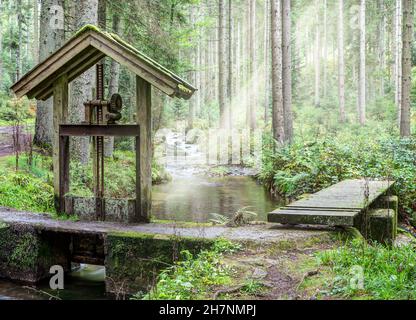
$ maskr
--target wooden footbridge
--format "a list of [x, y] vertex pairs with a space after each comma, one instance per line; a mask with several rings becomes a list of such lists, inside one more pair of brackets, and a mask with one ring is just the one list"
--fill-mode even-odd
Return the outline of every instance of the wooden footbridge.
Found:
[[[383, 240], [387, 238], [394, 238], [396, 232], [395, 229], [397, 225], [397, 197], [391, 196], [394, 182], [390, 181], [372, 181], [364, 180], [346, 180], [311, 195], [309, 195], [284, 207], [271, 212], [268, 216], [268, 221], [277, 223], [294, 225], [301, 224], [339, 226], [355, 227], [365, 234], [370, 233], [375, 240]], [[388, 224], [380, 230], [374, 226], [379, 226], [380, 220]]]

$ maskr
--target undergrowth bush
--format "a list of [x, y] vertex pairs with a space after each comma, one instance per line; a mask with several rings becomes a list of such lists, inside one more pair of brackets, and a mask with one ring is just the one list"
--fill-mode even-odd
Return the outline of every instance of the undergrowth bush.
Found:
[[28, 210], [38, 212], [48, 212], [52, 213], [55, 211], [54, 204], [53, 187], [46, 183], [42, 180], [26, 173], [7, 173], [3, 171], [0, 174], [0, 206], [4, 206], [14, 208], [21, 210]]
[[210, 287], [227, 284], [231, 281], [230, 275], [232, 271], [232, 268], [222, 263], [222, 255], [235, 252], [240, 249], [240, 245], [226, 240], [217, 240], [211, 249], [202, 251], [198, 254], [194, 256], [188, 251], [181, 252], [182, 259], [171, 267], [162, 272], [159, 276], [157, 284], [148, 294], [144, 295], [140, 293], [135, 296], [134, 299], [171, 300], [181, 300], [200, 299], [207, 298], [206, 295]]
[[[414, 245], [405, 245], [397, 247], [388, 247], [378, 244], [369, 244], [356, 238], [337, 249], [318, 253], [317, 257], [320, 264], [330, 267], [335, 274], [333, 281], [328, 286], [327, 294], [339, 296], [346, 298], [387, 299], [416, 299], [416, 251]], [[351, 281], [354, 272], [358, 267], [362, 272], [362, 287], [355, 285]]]

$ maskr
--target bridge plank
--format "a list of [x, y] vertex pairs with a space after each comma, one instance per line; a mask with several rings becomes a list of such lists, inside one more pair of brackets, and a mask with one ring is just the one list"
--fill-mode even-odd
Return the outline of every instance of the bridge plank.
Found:
[[322, 190], [305, 198], [288, 205], [288, 207], [313, 208], [352, 209], [357, 209], [362, 210], [377, 199], [382, 194], [386, 192], [395, 182], [381, 181], [369, 181], [368, 184], [369, 191], [368, 202], [365, 198], [365, 180], [346, 180]]
[[286, 224], [305, 224], [318, 225], [341, 226], [354, 226], [354, 218], [360, 213], [356, 211], [320, 211], [298, 210], [278, 210], [273, 212], [268, 215], [268, 221], [271, 222]]

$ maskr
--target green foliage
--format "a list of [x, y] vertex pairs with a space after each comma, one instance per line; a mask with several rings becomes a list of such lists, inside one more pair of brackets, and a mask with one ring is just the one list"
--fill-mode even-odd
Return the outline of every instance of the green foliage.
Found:
[[225, 225], [235, 227], [242, 226], [249, 223], [249, 222], [253, 220], [257, 217], [257, 213], [249, 210], [247, 209], [251, 207], [244, 207], [239, 209], [234, 213], [232, 217], [228, 217], [218, 213], [210, 213], [211, 217], [210, 222], [215, 223], [213, 224]]
[[[135, 168], [135, 152], [131, 151], [115, 151], [112, 158], [105, 159], [105, 196], [112, 198], [134, 198], [136, 185], [135, 184], [136, 175]], [[92, 192], [94, 184], [92, 172], [92, 162], [86, 167], [79, 163], [72, 161], [70, 170], [71, 178], [70, 192], [72, 195], [83, 196], [92, 196], [94, 192]], [[163, 166], [159, 165], [156, 161], [152, 161], [152, 180], [154, 184], [159, 184], [170, 180], [171, 178]]]
[[0, 206], [4, 206], [24, 210], [28, 210], [38, 212], [54, 212], [54, 205], [53, 188], [42, 180], [33, 176], [33, 175], [23, 172], [20, 173], [0, 171]]
[[233, 253], [240, 249], [239, 245], [230, 242], [226, 240], [217, 240], [211, 250], [204, 250], [194, 256], [188, 251], [181, 251], [182, 259], [173, 266], [162, 272], [159, 276], [158, 284], [146, 295], [139, 294], [134, 297], [136, 299], [186, 300], [207, 298], [206, 295], [210, 287], [219, 285], [228, 284], [231, 280], [230, 275], [232, 271], [230, 267], [223, 264], [221, 260], [223, 255]]
[[[322, 265], [330, 267], [336, 275], [328, 289], [328, 293], [332, 295], [336, 295], [348, 298], [360, 297], [364, 297], [376, 299], [416, 299], [416, 253], [414, 245], [406, 245], [395, 247], [386, 247], [379, 244], [368, 245], [365, 241], [356, 240], [347, 243], [343, 246], [337, 249], [318, 253], [317, 257]], [[358, 267], [362, 268], [364, 277], [363, 281], [364, 289], [362, 289], [358, 286], [351, 285], [352, 272]]]
[[153, 159], [152, 164], [152, 180], [153, 184], [160, 184], [165, 183], [171, 180], [172, 178], [170, 175], [163, 166], [159, 164]]
[[5, 124], [7, 123], [11, 124], [17, 121], [22, 122], [26, 121], [34, 116], [33, 106], [29, 100], [25, 98], [21, 99], [10, 99], [7, 95], [0, 93], [0, 118]]
[[248, 279], [244, 284], [241, 289], [241, 292], [246, 294], [249, 295], [254, 296], [260, 294], [265, 289], [265, 285], [261, 282], [257, 280], [252, 279]]

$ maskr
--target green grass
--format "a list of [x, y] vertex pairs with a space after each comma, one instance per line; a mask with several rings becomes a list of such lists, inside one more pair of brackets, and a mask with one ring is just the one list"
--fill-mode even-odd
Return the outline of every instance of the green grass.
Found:
[[[0, 206], [4, 206], [24, 210], [38, 212], [55, 213], [54, 204], [52, 161], [51, 157], [41, 155], [34, 152], [31, 166], [29, 163], [27, 155], [21, 154], [19, 158], [19, 167], [17, 173], [15, 166], [15, 155], [0, 157]], [[131, 198], [135, 196], [135, 167], [134, 162], [135, 156], [132, 152], [126, 151], [115, 151], [113, 159], [106, 159], [106, 196], [112, 198]], [[86, 167], [71, 162], [70, 175], [71, 173], [71, 187], [70, 194], [79, 196], [93, 196], [92, 164], [91, 163]], [[152, 167], [152, 176], [159, 184], [169, 178], [163, 167], [154, 164]]]
[[21, 210], [27, 210], [37, 212], [55, 212], [54, 205], [53, 188], [42, 180], [33, 176], [33, 175], [17, 172], [7, 173], [4, 171], [0, 171], [0, 206], [4, 206], [14, 208]]
[[[386, 247], [379, 244], [369, 244], [356, 238], [337, 249], [318, 253], [317, 258], [321, 265], [328, 267], [334, 272], [335, 276], [332, 281], [326, 288], [327, 294], [352, 299], [379, 299], [383, 300], [402, 299], [416, 299], [416, 255], [415, 246], [411, 244], [394, 247]], [[363, 272], [363, 287], [355, 285], [354, 276], [361, 269]]]

